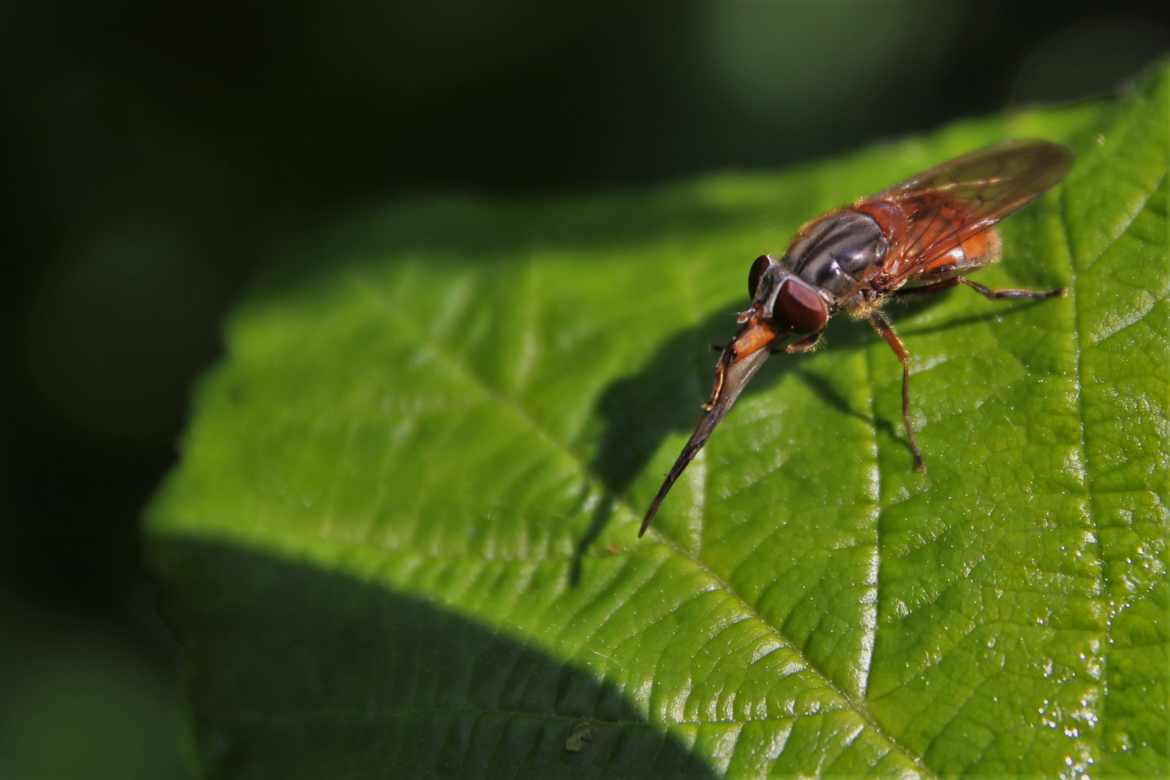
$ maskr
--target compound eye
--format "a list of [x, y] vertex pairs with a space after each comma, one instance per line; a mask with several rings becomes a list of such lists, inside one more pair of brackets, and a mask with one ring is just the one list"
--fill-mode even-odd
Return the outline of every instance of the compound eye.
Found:
[[828, 310], [825, 303], [812, 287], [790, 278], [779, 291], [775, 300], [773, 311], [774, 319], [790, 326], [798, 333], [811, 333], [818, 332], [824, 328], [828, 319]]
[[760, 255], [753, 263], [749, 272], [748, 286], [749, 288], [749, 297], [754, 299], [763, 273], [775, 262], [769, 255]]

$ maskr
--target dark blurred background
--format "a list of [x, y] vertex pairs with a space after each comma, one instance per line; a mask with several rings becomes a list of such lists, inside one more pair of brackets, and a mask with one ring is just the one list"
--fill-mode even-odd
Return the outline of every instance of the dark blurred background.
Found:
[[1103, 95], [1170, 49], [1166, 3], [865, 1], [626, 3], [501, 2], [296, 4], [250, 2], [179, 5], [109, 0], [103, 3], [8, 4], [0, 13], [5, 91], [6, 219], [2, 325], [9, 379], [2, 384], [6, 423], [0, 461], [5, 506], [0, 549], [0, 777], [185, 777], [182, 704], [174, 640], [156, 614], [154, 588], [140, 567], [136, 534], [142, 508], [174, 460], [192, 382], [220, 353], [220, 321], [260, 261], [261, 247], [273, 237], [362, 206], [454, 189], [506, 195], [638, 187], [713, 170], [778, 167], [951, 121], [1025, 104]]

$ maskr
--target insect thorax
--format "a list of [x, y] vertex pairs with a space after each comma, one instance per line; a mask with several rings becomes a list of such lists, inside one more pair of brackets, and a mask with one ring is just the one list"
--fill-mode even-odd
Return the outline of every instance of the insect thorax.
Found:
[[867, 276], [867, 270], [881, 265], [890, 245], [875, 220], [867, 215], [853, 211], [844, 211], [829, 216], [813, 224], [793, 242], [782, 262], [803, 280], [824, 290], [837, 299], [854, 292]]

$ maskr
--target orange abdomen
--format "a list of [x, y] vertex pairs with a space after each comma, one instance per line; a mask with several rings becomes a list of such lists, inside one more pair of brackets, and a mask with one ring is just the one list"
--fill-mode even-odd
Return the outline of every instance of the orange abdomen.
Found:
[[993, 227], [968, 238], [949, 252], [942, 255], [925, 267], [924, 272], [928, 274], [953, 268], [956, 273], [965, 273], [985, 265], [996, 262], [1000, 259], [1002, 244], [998, 231]]

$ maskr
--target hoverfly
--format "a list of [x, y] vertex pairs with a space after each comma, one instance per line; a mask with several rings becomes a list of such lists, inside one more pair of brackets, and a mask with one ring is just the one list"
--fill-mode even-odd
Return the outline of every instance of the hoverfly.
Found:
[[868, 322], [895, 352], [902, 366], [902, 416], [916, 471], [925, 469], [909, 413], [909, 353], [880, 308], [888, 298], [939, 292], [963, 283], [988, 299], [1047, 299], [1065, 294], [1064, 288], [1042, 291], [1015, 289], [992, 290], [967, 278], [966, 274], [1000, 260], [1002, 242], [994, 225], [1059, 182], [1072, 165], [1072, 153], [1064, 146], [1042, 141], [1011, 141], [978, 150], [943, 163], [890, 188], [812, 220], [802, 226], [780, 261], [763, 254], [750, 267], [748, 284], [751, 307], [737, 314], [738, 333], [722, 351], [716, 365], [714, 386], [700, 420], [649, 507], [638, 534], [644, 534], [669, 490], [768, 356], [774, 352], [801, 353], [816, 347], [831, 315], [839, 309]]

